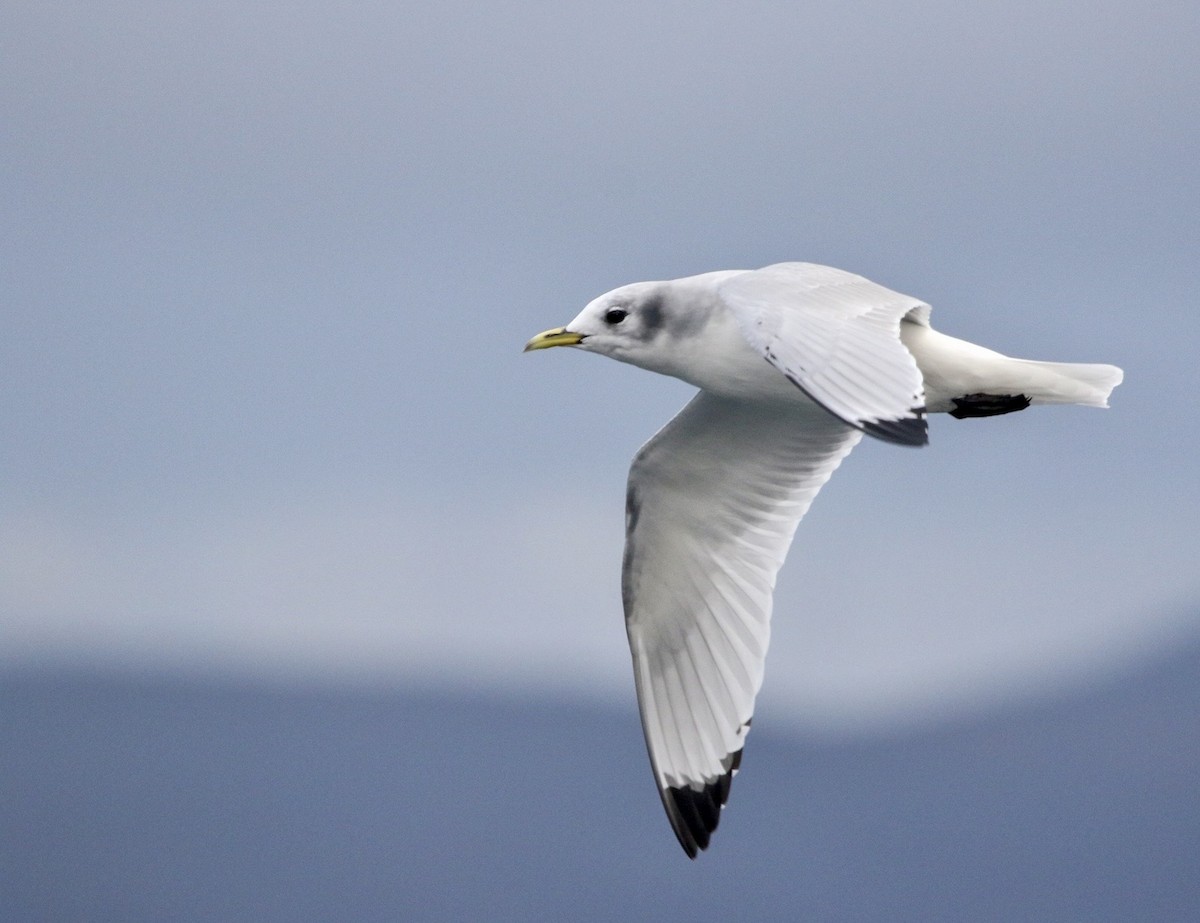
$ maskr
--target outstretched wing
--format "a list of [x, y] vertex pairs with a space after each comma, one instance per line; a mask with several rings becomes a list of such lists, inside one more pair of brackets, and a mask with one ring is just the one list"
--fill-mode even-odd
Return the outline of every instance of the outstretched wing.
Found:
[[774, 584], [797, 525], [820, 488], [861, 437], [861, 433], [810, 404], [749, 404], [701, 392], [638, 453], [631, 467], [627, 496], [627, 534], [623, 572], [623, 598], [643, 726], [652, 766], [666, 812], [681, 845], [691, 858], [707, 846], [739, 761], [763, 673]]
[[781, 263], [733, 277], [721, 285], [718, 292], [749, 342], [808, 396], [842, 420], [875, 437], [902, 444], [922, 445], [927, 442], [923, 380], [914, 359], [898, 338], [901, 319], [928, 325], [929, 306], [917, 299], [891, 291], [860, 276], [829, 267], [805, 263]]

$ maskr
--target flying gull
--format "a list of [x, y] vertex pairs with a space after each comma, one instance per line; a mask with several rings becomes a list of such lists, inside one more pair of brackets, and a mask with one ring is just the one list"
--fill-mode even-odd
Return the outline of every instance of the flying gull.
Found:
[[794, 261], [751, 271], [729, 271], [623, 286], [593, 300], [568, 326], [539, 333], [524, 349], [573, 346], [684, 380], [701, 391], [635, 455], [628, 477], [622, 595], [642, 723], [655, 781], [673, 830], [689, 858], [708, 847], [738, 767], [764, 670], [774, 583], [796, 528], [818, 491], [865, 433], [885, 442], [918, 447], [927, 443], [927, 413], [945, 412], [959, 419], [1011, 413], [1039, 403], [1103, 407], [1124, 373], [1111, 365], [1054, 363], [1015, 359], [932, 330], [929, 305], [843, 270]]

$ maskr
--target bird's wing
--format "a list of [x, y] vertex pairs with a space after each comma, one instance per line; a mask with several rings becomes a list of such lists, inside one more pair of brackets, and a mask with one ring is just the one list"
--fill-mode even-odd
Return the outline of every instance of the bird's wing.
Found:
[[683, 849], [692, 857], [707, 846], [727, 797], [762, 680], [774, 584], [797, 525], [823, 484], [862, 436], [860, 432], [810, 404], [755, 404], [700, 393], [639, 452], [631, 466], [627, 496], [627, 534], [623, 571], [623, 598], [643, 726], [652, 766], [666, 812]]
[[902, 444], [922, 445], [927, 442], [923, 380], [915, 360], [898, 338], [901, 319], [928, 325], [929, 306], [915, 298], [896, 293], [855, 274], [815, 264], [781, 263], [735, 276], [721, 284], [718, 291], [749, 343], [813, 400], [840, 419], [875, 437]]

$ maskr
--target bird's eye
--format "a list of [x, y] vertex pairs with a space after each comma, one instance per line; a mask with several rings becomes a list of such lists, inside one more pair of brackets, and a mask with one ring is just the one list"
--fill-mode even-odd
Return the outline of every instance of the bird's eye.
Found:
[[621, 308], [611, 308], [605, 312], [604, 319], [607, 324], [612, 325], [620, 324], [628, 315], [628, 311]]

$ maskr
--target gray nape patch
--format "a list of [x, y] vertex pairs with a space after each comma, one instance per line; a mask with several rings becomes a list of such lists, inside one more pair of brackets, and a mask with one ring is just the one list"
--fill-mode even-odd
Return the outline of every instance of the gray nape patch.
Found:
[[636, 307], [636, 313], [639, 320], [640, 332], [643, 339], [648, 340], [655, 338], [662, 330], [665, 324], [665, 317], [661, 295], [655, 294], [638, 303]]

